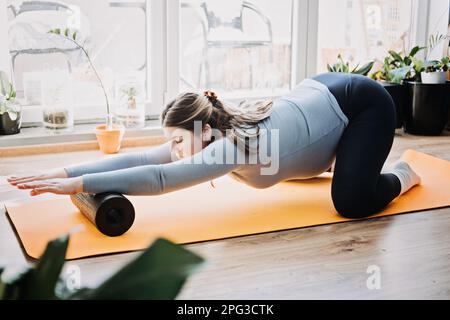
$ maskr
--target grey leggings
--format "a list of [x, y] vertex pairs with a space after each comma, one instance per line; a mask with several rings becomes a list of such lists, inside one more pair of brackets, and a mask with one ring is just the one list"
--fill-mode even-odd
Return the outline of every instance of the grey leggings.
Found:
[[363, 218], [376, 213], [383, 209], [395, 198], [400, 194], [401, 187], [399, 179], [392, 173], [381, 174], [381, 170], [392, 147], [395, 130], [395, 110], [393, 101], [388, 92], [377, 82], [369, 78], [359, 75], [340, 73], [323, 73], [311, 78], [326, 85], [330, 91], [335, 97], [344, 113], [349, 119], [349, 123], [339, 142], [336, 154], [336, 160], [332, 184], [332, 199], [336, 210], [343, 216], [349, 218]]

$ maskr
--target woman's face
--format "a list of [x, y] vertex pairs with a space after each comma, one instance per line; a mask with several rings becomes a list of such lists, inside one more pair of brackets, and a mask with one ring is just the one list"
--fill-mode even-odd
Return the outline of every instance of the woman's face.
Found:
[[211, 128], [208, 123], [203, 130], [202, 135], [196, 135], [191, 131], [182, 128], [176, 127], [163, 127], [165, 137], [172, 142], [171, 148], [171, 152], [179, 159], [191, 156], [196, 153], [201, 151], [205, 147], [207, 146], [207, 143], [210, 139], [211, 132]]

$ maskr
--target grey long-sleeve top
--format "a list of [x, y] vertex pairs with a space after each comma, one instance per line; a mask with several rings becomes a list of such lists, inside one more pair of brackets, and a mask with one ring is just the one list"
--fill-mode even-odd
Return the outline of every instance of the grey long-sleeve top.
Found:
[[131, 195], [155, 195], [173, 191], [211, 180], [226, 174], [239, 181], [256, 188], [263, 188], [271, 186], [281, 181], [295, 178], [304, 179], [315, 177], [329, 168], [334, 160], [336, 148], [343, 132], [348, 123], [348, 119], [339, 106], [338, 102], [325, 85], [312, 79], [305, 79], [292, 90], [274, 102], [270, 116], [257, 124], [262, 134], [258, 142], [260, 149], [256, 158], [245, 154], [242, 147], [238, 146], [226, 137], [214, 141], [200, 152], [181, 160], [171, 161], [170, 141], [147, 151], [113, 156], [110, 158], [64, 168], [69, 177], [82, 176], [84, 193], [96, 193], [113, 191]]

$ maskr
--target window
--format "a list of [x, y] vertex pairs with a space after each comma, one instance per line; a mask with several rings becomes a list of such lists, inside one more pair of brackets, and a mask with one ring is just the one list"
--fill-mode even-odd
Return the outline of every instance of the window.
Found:
[[52, 76], [52, 72], [66, 72], [71, 78], [75, 121], [103, 118], [106, 109], [102, 92], [82, 52], [62, 39], [49, 38], [47, 31], [54, 28], [70, 27], [78, 30], [80, 39], [84, 41], [108, 91], [113, 109], [122, 103], [124, 87], [131, 82], [139, 90], [139, 102], [145, 104], [146, 116], [158, 116], [166, 102], [182, 91], [216, 89], [222, 98], [237, 101], [244, 99], [278, 97], [304, 78], [326, 71], [326, 64], [335, 62], [339, 53], [353, 65], [376, 58], [381, 59], [388, 49], [400, 51], [411, 43], [424, 45], [429, 32], [443, 29], [439, 21], [433, 21], [441, 14], [448, 15], [448, 1], [392, 0], [142, 0], [6, 0], [0, 2], [0, 41], [9, 45], [0, 47], [0, 66], [13, 64], [15, 85], [19, 96], [29, 107], [25, 108], [24, 122], [42, 122], [42, 94], [47, 85], [42, 79], [66, 79], [64, 75]]
[[382, 60], [388, 50], [394, 50], [399, 51], [409, 47], [412, 21], [413, 0], [319, 0], [319, 17], [317, 72], [327, 72], [326, 63], [334, 63], [339, 53], [354, 66], [359, 63], [363, 64], [368, 61], [374, 59]]
[[231, 98], [256, 97], [268, 97], [278, 95], [290, 89], [292, 44], [292, 0], [255, 0], [251, 1], [233, 0], [226, 1], [220, 0], [181, 0], [180, 17], [181, 21], [180, 42], [180, 49], [181, 61], [179, 83], [180, 90], [190, 90], [202, 88], [213, 88], [220, 91], [222, 95]]
[[8, 0], [6, 8], [9, 24], [9, 49], [15, 84], [20, 97], [26, 105], [39, 105], [46, 100], [46, 91], [42, 90], [43, 82], [63, 73], [70, 73], [71, 83], [72, 101], [76, 119], [100, 117], [105, 113], [105, 102], [103, 93], [87, 60], [81, 49], [66, 39], [47, 33], [52, 29], [59, 28], [63, 30], [68, 27], [77, 32], [77, 40], [86, 47], [105, 86], [113, 107], [123, 99], [121, 91], [125, 83], [132, 82], [135, 87], [139, 88], [139, 101], [144, 103], [150, 100], [151, 96], [147, 89], [149, 85], [147, 75], [149, 64], [146, 35], [147, 27], [147, 1], [78, 0], [60, 1], [16, 1]]

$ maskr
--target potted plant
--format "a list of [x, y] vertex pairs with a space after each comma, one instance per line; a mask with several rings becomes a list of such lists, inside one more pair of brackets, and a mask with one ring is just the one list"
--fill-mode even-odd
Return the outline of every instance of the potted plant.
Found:
[[81, 279], [59, 277], [63, 269], [70, 236], [64, 235], [48, 243], [46, 250], [34, 266], [28, 266], [16, 274], [4, 275], [4, 268], [0, 268], [0, 300], [96, 300], [133, 299], [164, 300], [175, 299], [188, 277], [198, 269], [204, 262], [203, 258], [185, 249], [181, 246], [161, 238], [155, 241], [145, 250], [134, 259], [96, 288], [79, 288]]
[[443, 83], [423, 83], [422, 79], [422, 75], [430, 65], [428, 62], [418, 59], [413, 59], [413, 64], [409, 66], [396, 71], [407, 74], [403, 82], [407, 91], [407, 101], [405, 105], [406, 108], [404, 113], [405, 121], [404, 131], [412, 134], [431, 135], [440, 135], [445, 127], [448, 120], [448, 116], [450, 104], [450, 80]]
[[403, 128], [405, 104], [407, 100], [407, 92], [406, 88], [402, 83], [405, 78], [408, 77], [408, 72], [410, 72], [410, 66], [416, 54], [426, 48], [424, 47], [415, 46], [407, 55], [401, 52], [396, 52], [392, 50], [388, 51], [388, 55], [384, 58], [382, 68], [369, 76], [373, 79], [379, 81], [391, 96], [394, 102], [396, 114], [396, 129]]
[[332, 65], [327, 64], [327, 69], [329, 72], [333, 72], [352, 73], [367, 76], [374, 64], [374, 61], [371, 61], [359, 68], [359, 64], [356, 66], [351, 70], [350, 69], [349, 62], [344, 61], [340, 53], [338, 56], [338, 61]]
[[441, 58], [440, 62], [439, 60], [426, 61], [425, 70], [421, 72], [421, 77], [422, 83], [427, 84], [441, 84], [446, 82], [447, 78], [447, 73], [450, 67], [450, 58], [448, 56]]
[[120, 88], [121, 100], [125, 100], [125, 103], [116, 109], [116, 117], [118, 122], [123, 124], [127, 128], [141, 128], [145, 126], [145, 110], [142, 106], [138, 105], [137, 99], [140, 94], [140, 90], [135, 86], [131, 84], [127, 84]]
[[81, 49], [88, 61], [102, 89], [105, 99], [107, 112], [106, 123], [99, 125], [95, 128], [96, 137], [101, 151], [105, 153], [117, 153], [120, 149], [122, 140], [125, 132], [125, 128], [123, 125], [114, 123], [112, 114], [110, 111], [110, 106], [107, 93], [102, 81], [91, 59], [89, 54], [82, 44], [77, 41], [77, 32], [69, 29], [62, 30], [57, 28], [49, 31], [51, 34], [63, 37], [66, 40], [71, 42]]
[[16, 92], [6, 73], [0, 70], [0, 135], [8, 135], [20, 133], [22, 113], [21, 110], [21, 106], [16, 99]]

